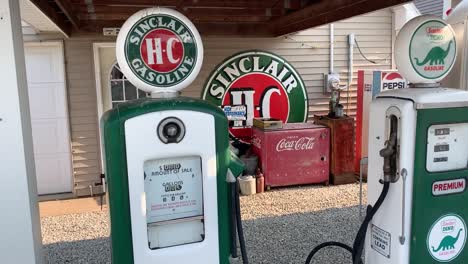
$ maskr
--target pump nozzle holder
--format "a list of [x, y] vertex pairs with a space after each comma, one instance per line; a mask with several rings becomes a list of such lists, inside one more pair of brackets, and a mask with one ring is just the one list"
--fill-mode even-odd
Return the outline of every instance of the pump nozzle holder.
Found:
[[386, 141], [386, 147], [379, 151], [380, 156], [384, 158], [383, 172], [384, 174], [384, 182], [396, 182], [398, 179], [396, 171], [396, 162], [392, 162], [392, 159], [395, 159], [396, 151], [397, 138], [397, 134], [398, 133], [394, 132], [390, 134], [389, 140]]

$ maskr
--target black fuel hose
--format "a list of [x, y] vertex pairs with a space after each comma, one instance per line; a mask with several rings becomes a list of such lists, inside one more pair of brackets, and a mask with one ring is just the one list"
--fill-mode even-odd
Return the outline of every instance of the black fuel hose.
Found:
[[237, 230], [236, 223], [237, 225], [236, 214], [237, 216], [236, 209], [236, 204], [237, 194], [236, 196], [237, 187], [236, 189], [237, 182], [233, 181], [230, 185], [230, 193], [231, 197], [229, 206], [231, 211], [230, 217], [231, 225], [231, 235], [230, 233], [231, 245], [230, 250], [232, 259], [233, 258], [238, 258], [237, 245]]
[[243, 230], [241, 215], [240, 206], [239, 188], [239, 184], [237, 182], [235, 183], [236, 189], [236, 197], [235, 201], [236, 213], [237, 231], [239, 239], [240, 249], [241, 247], [241, 253], [242, 259], [244, 264], [249, 264], [248, 259]]
[[359, 230], [353, 245], [354, 252], [353, 253], [353, 263], [356, 264], [362, 263], [361, 257], [365, 242], [366, 235], [369, 224], [383, 203], [388, 193], [390, 185], [390, 182], [385, 182], [381, 193], [377, 201], [373, 207], [368, 206], [368, 212]]
[[369, 205], [365, 219], [361, 225], [357, 234], [352, 248], [349, 246], [340, 242], [335, 242], [333, 241], [320, 244], [311, 251], [308, 256], [306, 260], [305, 264], [310, 264], [312, 259], [317, 252], [322, 249], [326, 247], [335, 246], [343, 248], [352, 253], [353, 264], [362, 264], [363, 262], [361, 257], [365, 242], [365, 239], [369, 223], [373, 218], [381, 206], [385, 199], [388, 194], [390, 183], [388, 182], [384, 182], [383, 188], [381, 193], [377, 201], [373, 207]]

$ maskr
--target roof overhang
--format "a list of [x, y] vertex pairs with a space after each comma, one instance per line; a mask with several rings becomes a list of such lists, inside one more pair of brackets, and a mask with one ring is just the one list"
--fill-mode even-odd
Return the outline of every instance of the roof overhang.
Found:
[[196, 26], [202, 35], [247, 36], [254, 36], [258, 37], [267, 36], [271, 37], [284, 35], [344, 19], [385, 8], [409, 2], [409, 0], [387, 0], [383, 1], [369, 0], [277, 0], [273, 1], [255, 0], [20, 0], [24, 2], [31, 2], [39, 9], [63, 32], [67, 35], [78, 33], [87, 33], [102, 34], [104, 28], [119, 28], [129, 16], [141, 9], [154, 6], [162, 6], [175, 9], [187, 16]]
[[64, 28], [62, 28], [47, 14], [39, 8], [29, 0], [19, 0], [20, 6], [21, 18], [23, 22], [22, 25], [25, 32], [30, 34], [37, 33], [47, 32], [48, 33], [60, 33], [69, 36], [70, 32]]

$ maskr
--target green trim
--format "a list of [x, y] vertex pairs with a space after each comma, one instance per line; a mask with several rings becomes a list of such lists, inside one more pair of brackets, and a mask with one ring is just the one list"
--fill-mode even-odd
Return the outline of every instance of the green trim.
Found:
[[126, 149], [123, 137], [123, 127], [119, 119], [119, 115], [118, 111], [111, 111], [104, 114], [102, 118], [103, 134], [103, 141], [105, 154], [106, 172], [106, 192], [108, 197], [109, 207], [111, 243], [111, 259], [113, 264], [129, 264], [133, 263], [133, 248], [131, 228], [130, 207], [128, 188], [127, 166], [125, 154]]
[[[434, 109], [426, 109], [418, 110], [417, 115], [417, 123], [415, 143], [415, 151], [413, 195], [411, 231], [412, 236], [410, 240], [410, 264], [417, 264], [440, 263], [435, 261], [427, 249], [427, 237], [434, 222], [442, 216], [450, 213], [459, 215], [461, 219], [468, 219], [468, 206], [466, 206], [468, 199], [468, 192], [466, 192], [443, 196], [432, 196], [432, 184], [436, 181], [441, 181], [461, 178], [468, 175], [468, 169], [443, 172], [428, 172], [426, 169], [427, 138], [429, 126], [436, 124], [442, 124], [468, 122], [468, 108], [464, 108]], [[464, 249], [456, 259], [449, 262], [453, 264], [464, 264], [468, 263], [468, 250]]]

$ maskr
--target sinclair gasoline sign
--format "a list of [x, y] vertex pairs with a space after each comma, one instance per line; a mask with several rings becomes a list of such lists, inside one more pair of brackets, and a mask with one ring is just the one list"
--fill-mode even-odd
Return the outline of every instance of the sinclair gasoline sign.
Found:
[[127, 78], [135, 85], [141, 89], [151, 92], [155, 90], [169, 90], [178, 91], [189, 85], [197, 75], [202, 64], [203, 52], [202, 43], [198, 32], [192, 23], [184, 16], [176, 11], [164, 8], [149, 8], [136, 13], [125, 22], [118, 36], [116, 49], [119, 65]]
[[234, 136], [242, 138], [250, 138], [252, 131], [253, 117], [274, 118], [280, 119], [284, 122], [306, 122], [308, 114], [308, 105], [306, 88], [303, 81], [292, 65], [282, 58], [269, 52], [253, 50], [239, 53], [230, 57], [216, 67], [209, 77], [202, 92], [202, 98], [212, 102], [224, 109], [229, 106], [245, 106], [245, 119], [230, 121], [230, 131]]

